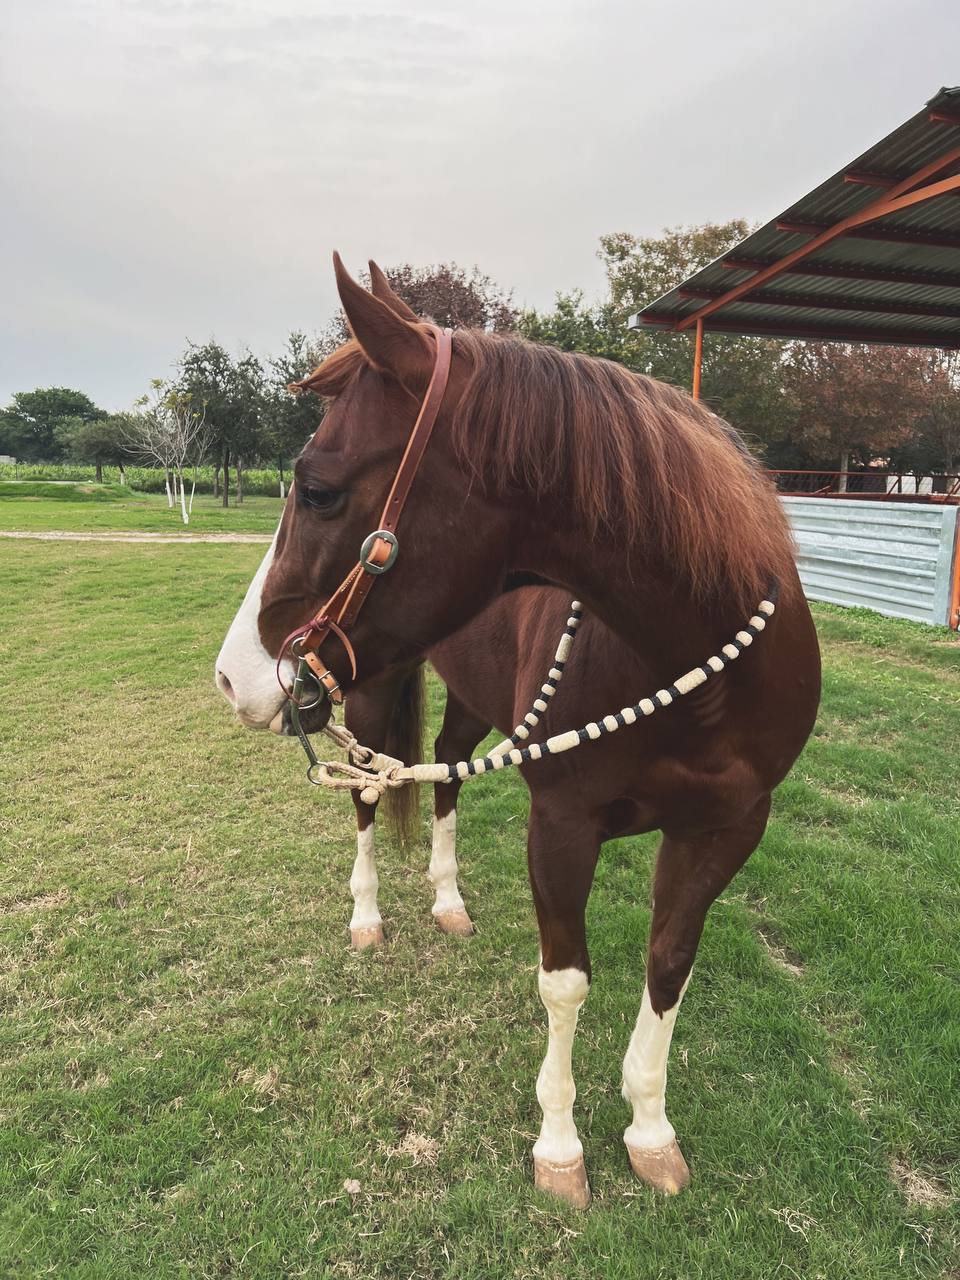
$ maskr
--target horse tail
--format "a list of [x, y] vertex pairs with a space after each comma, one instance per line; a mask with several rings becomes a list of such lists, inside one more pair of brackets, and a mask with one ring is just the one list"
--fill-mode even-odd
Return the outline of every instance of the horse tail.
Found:
[[[388, 726], [385, 742], [385, 753], [408, 764], [419, 763], [423, 757], [423, 748], [425, 697], [425, 682], [424, 667], [421, 662], [404, 678], [395, 701]], [[384, 795], [385, 814], [389, 827], [402, 844], [408, 844], [416, 834], [419, 814], [419, 786], [411, 783], [397, 788], [389, 788]]]

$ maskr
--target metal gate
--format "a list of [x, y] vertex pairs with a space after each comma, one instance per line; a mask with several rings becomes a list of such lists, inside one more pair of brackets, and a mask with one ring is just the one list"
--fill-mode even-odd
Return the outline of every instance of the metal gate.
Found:
[[957, 544], [960, 507], [858, 500], [782, 497], [797, 542], [799, 574], [808, 599], [866, 607], [888, 615], [957, 628], [960, 603], [960, 567]]

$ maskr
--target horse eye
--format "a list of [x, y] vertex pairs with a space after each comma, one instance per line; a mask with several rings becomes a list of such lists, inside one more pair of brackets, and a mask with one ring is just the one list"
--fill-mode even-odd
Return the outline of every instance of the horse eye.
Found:
[[298, 486], [298, 498], [301, 504], [314, 510], [325, 517], [333, 516], [341, 510], [346, 498], [346, 491], [329, 490], [306, 486], [302, 487]]

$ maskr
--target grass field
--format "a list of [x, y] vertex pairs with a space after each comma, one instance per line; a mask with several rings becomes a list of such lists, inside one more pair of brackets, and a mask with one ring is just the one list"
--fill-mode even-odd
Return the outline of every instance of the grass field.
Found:
[[408, 851], [381, 842], [381, 900], [389, 941], [378, 953], [348, 951], [352, 808], [309, 789], [295, 744], [237, 727], [212, 687], [211, 668], [222, 635], [260, 556], [260, 547], [0, 543], [3, 696], [0, 702], [0, 1276], [21, 1278], [408, 1277], [623, 1277], [627, 1280], [858, 1280], [960, 1277], [960, 874], [957, 732], [960, 721], [960, 646], [947, 633], [818, 608], [825, 653], [825, 703], [815, 738], [779, 795], [764, 845], [713, 910], [675, 1039], [667, 1101], [695, 1179], [683, 1196], [662, 1201], [631, 1178], [620, 1138], [628, 1113], [619, 1096], [619, 1067], [640, 999], [652, 838], [607, 845], [589, 910], [595, 978], [576, 1043], [577, 1113], [595, 1197], [588, 1213], [569, 1211], [532, 1190], [529, 1152], [539, 1121], [533, 1086], [545, 1042], [535, 980], [537, 941], [524, 867], [524, 788], [510, 774], [471, 784], [461, 798], [463, 885], [479, 934], [467, 941], [440, 936], [430, 924], [426, 834]]
[[220, 500], [208, 495], [195, 495], [189, 526], [184, 526], [178, 508], [169, 509], [165, 495], [119, 490], [118, 486], [85, 483], [76, 486], [46, 482], [0, 482], [0, 531], [39, 531], [62, 530], [90, 532], [133, 531], [177, 534], [234, 532], [272, 534], [280, 517], [282, 504], [278, 497], [248, 496], [240, 506], [222, 507]]

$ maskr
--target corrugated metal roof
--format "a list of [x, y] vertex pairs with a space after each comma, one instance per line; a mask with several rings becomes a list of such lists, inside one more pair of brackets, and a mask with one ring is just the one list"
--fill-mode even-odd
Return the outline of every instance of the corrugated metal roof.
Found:
[[[955, 189], [845, 230], [783, 270], [703, 317], [704, 330], [785, 337], [823, 338], [960, 348], [960, 189]], [[690, 328], [698, 311], [809, 243], [819, 234], [885, 198], [890, 187], [905, 183], [901, 196], [960, 174], [960, 89], [943, 87], [924, 109], [731, 250], [629, 319], [632, 327]], [[928, 167], [932, 171], [915, 184], [906, 181]]]

